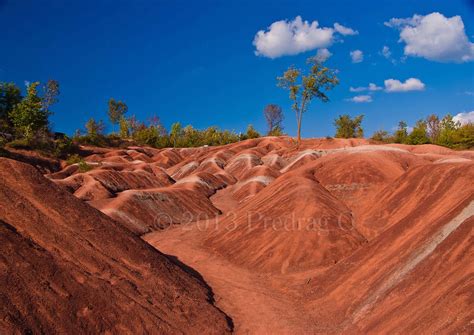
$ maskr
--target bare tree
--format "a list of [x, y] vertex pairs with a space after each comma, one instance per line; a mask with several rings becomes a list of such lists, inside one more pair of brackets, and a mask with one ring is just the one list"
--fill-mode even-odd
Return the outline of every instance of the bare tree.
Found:
[[426, 119], [427, 128], [428, 136], [433, 144], [434, 143], [438, 140], [438, 139], [440, 132], [440, 124], [441, 122], [438, 116], [434, 114], [430, 114]]
[[284, 118], [283, 112], [281, 107], [275, 104], [268, 104], [264, 109], [264, 114], [268, 127], [268, 135], [272, 135], [276, 132], [280, 133], [283, 129], [282, 124], [282, 122]]

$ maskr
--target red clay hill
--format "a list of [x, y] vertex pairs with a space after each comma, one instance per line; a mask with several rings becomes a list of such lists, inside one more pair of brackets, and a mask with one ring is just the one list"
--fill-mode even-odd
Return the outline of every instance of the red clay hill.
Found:
[[30, 165], [7, 159], [0, 159], [0, 235], [1, 241], [0, 332], [65, 333], [263, 333], [474, 333], [474, 232], [474, 152], [452, 150], [436, 146], [380, 145], [361, 139], [306, 139], [298, 149], [289, 137], [266, 137], [218, 147], [156, 149], [140, 147], [120, 149], [86, 148], [91, 153], [84, 158], [91, 170], [83, 173], [77, 164], [43, 175]]

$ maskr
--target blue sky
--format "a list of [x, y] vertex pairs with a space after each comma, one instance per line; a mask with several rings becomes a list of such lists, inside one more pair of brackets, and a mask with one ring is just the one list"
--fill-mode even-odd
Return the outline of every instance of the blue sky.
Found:
[[[107, 101], [111, 97], [124, 100], [129, 107], [129, 112], [144, 120], [156, 113], [167, 128], [175, 121], [201, 128], [213, 125], [240, 132], [250, 123], [263, 132], [266, 128], [262, 110], [267, 103], [281, 104], [285, 112], [285, 131], [295, 135], [296, 124], [287, 93], [276, 86], [275, 78], [291, 65], [304, 68], [306, 58], [326, 47], [332, 55], [324, 64], [339, 71], [340, 85], [329, 93], [330, 103], [313, 102], [303, 119], [303, 137], [334, 135], [333, 119], [340, 114], [365, 114], [364, 124], [367, 136], [377, 129], [391, 130], [402, 118], [410, 124], [431, 113], [442, 115], [474, 111], [474, 47], [469, 48], [474, 40], [474, 3], [460, 0], [440, 1], [279, 1], [163, 1], [141, 0], [134, 1], [0, 0], [0, 25], [2, 33], [2, 51], [0, 55], [0, 81], [12, 81], [23, 87], [25, 81], [59, 80], [61, 87], [60, 101], [54, 108], [53, 124], [56, 130], [71, 133], [92, 117], [106, 120]], [[308, 30], [313, 21], [318, 21], [315, 38], [292, 44], [268, 39], [272, 23], [283, 20], [282, 27], [294, 33], [306, 27], [290, 27], [297, 16], [308, 22]], [[441, 45], [423, 45], [423, 34], [429, 34], [438, 21], [441, 26], [439, 34], [449, 33]], [[322, 26], [332, 30], [332, 39], [321, 42], [317, 34]], [[333, 29], [336, 22], [359, 33], [355, 35], [343, 35]], [[463, 43], [461, 31], [451, 32], [451, 24], [459, 26], [459, 20], [450, 20], [458, 15], [465, 27], [462, 32], [467, 39]], [[372, 82], [379, 88], [375, 91], [350, 92], [350, 87], [366, 87]], [[351, 60], [350, 51], [362, 50], [363, 61], [356, 63]], [[373, 101], [356, 103], [350, 100], [357, 96], [371, 96], [358, 99]], [[258, 30], [264, 34], [257, 45], [253, 43]], [[414, 86], [402, 84], [409, 78], [418, 79]], [[381, 52], [385, 45], [392, 54], [388, 59]], [[411, 18], [386, 24], [391, 18]], [[462, 50], [449, 50], [461, 44], [466, 47]], [[400, 80], [394, 83], [384, 84], [387, 79]], [[405, 92], [386, 92], [405, 88]], [[259, 45], [261, 49], [260, 55], [254, 54]], [[440, 17], [428, 16], [439, 11]], [[400, 41], [403, 30], [405, 38]]]

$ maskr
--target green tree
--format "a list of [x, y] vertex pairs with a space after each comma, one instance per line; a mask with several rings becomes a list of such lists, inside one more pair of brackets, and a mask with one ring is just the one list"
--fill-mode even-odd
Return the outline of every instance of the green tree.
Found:
[[283, 112], [281, 107], [275, 104], [268, 104], [264, 109], [264, 116], [266, 120], [268, 127], [268, 135], [279, 136], [276, 134], [281, 134], [283, 129], [282, 123], [284, 118]]
[[301, 142], [301, 127], [303, 115], [306, 111], [313, 98], [317, 98], [323, 102], [328, 102], [329, 99], [325, 92], [330, 90], [337, 85], [339, 81], [334, 71], [322, 65], [315, 56], [306, 60], [310, 67], [309, 72], [305, 75], [298, 69], [291, 67], [284, 72], [283, 76], [277, 78], [278, 82], [278, 86], [283, 88], [289, 91], [289, 96], [293, 103], [292, 108], [296, 114], [297, 128], [297, 145], [299, 146]]
[[409, 144], [417, 145], [418, 144], [425, 144], [430, 143], [429, 137], [428, 136], [427, 125], [425, 121], [423, 120], [418, 120], [415, 126], [410, 134], [408, 135], [407, 142]]
[[375, 132], [374, 133], [371, 138], [372, 140], [380, 142], [389, 143], [393, 140], [393, 139], [387, 131], [383, 130], [379, 130]]
[[87, 133], [91, 138], [95, 138], [99, 136], [103, 135], [105, 129], [105, 125], [103, 121], [101, 120], [97, 122], [94, 118], [90, 118], [87, 122], [85, 126]]
[[438, 137], [437, 144], [442, 145], [448, 147], [453, 147], [456, 142], [456, 135], [457, 131], [461, 126], [459, 122], [454, 122], [452, 114], [448, 114], [441, 120], [440, 125], [439, 135]]
[[16, 130], [28, 140], [32, 138], [34, 132], [41, 130], [46, 130], [49, 124], [48, 118], [50, 114], [49, 111], [43, 108], [42, 99], [38, 94], [37, 89], [39, 82], [32, 82], [28, 87], [26, 96], [20, 103], [16, 104], [9, 114], [9, 116]]
[[394, 134], [394, 139], [395, 143], [406, 143], [408, 135], [407, 124], [405, 121], [400, 121], [397, 129]]
[[119, 122], [120, 137], [123, 139], [125, 139], [129, 137], [130, 135], [130, 122], [126, 118], [122, 117]]
[[177, 123], [172, 124], [170, 132], [170, 139], [173, 144], [174, 147], [176, 147], [179, 145], [179, 141], [182, 135], [182, 127], [180, 123], [179, 122], [175, 122]]
[[474, 123], [468, 123], [461, 126], [456, 130], [455, 134], [455, 142], [454, 147], [461, 149], [470, 149], [474, 147]]
[[259, 138], [260, 136], [260, 135], [257, 130], [252, 126], [254, 125], [249, 124], [246, 131], [245, 136], [246, 139], [250, 139]]
[[20, 88], [13, 83], [0, 82], [0, 130], [9, 128], [13, 126], [9, 116], [10, 113], [17, 104], [21, 102], [22, 98]]
[[363, 129], [361, 125], [364, 115], [360, 115], [352, 119], [349, 115], [345, 114], [340, 116], [334, 120], [334, 124], [336, 127], [336, 133], [335, 138], [359, 138], [363, 137]]
[[121, 101], [117, 101], [113, 98], [110, 98], [108, 105], [108, 113], [109, 119], [113, 126], [115, 127], [115, 125], [118, 124], [128, 110], [128, 106], [123, 102]]

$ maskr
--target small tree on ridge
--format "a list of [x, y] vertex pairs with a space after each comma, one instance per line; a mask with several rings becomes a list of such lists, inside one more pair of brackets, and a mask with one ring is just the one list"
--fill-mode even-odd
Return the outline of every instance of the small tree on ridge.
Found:
[[335, 87], [339, 82], [337, 77], [335, 71], [323, 66], [315, 56], [306, 60], [310, 67], [308, 75], [302, 74], [302, 71], [293, 67], [288, 68], [288, 70], [284, 72], [283, 76], [277, 78], [278, 82], [278, 86], [288, 90], [290, 99], [293, 101], [292, 108], [295, 111], [297, 124], [297, 145], [299, 146], [301, 142], [301, 127], [303, 115], [306, 111], [311, 101], [315, 97], [323, 102], [328, 102], [330, 98], [324, 93]]

